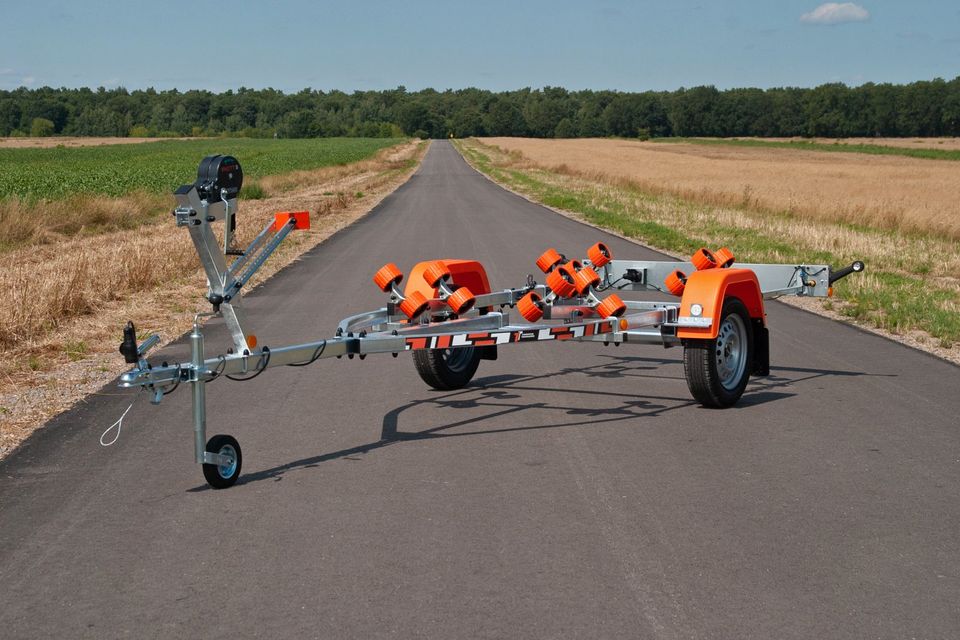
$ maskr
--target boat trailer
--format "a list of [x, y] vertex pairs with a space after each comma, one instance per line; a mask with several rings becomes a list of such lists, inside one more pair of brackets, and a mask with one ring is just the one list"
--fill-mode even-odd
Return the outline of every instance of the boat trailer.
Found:
[[[237, 198], [244, 180], [240, 163], [232, 156], [205, 157], [199, 167], [197, 180], [176, 190], [175, 222], [188, 230], [207, 277], [210, 312], [197, 313], [189, 338], [191, 361], [177, 364], [147, 362], [147, 352], [161, 341], [155, 334], [138, 343], [134, 324], [128, 321], [119, 351], [133, 368], [120, 377], [120, 387], [147, 389], [155, 405], [185, 382], [192, 391], [195, 458], [211, 488], [230, 488], [240, 476], [243, 458], [239, 444], [231, 435], [206, 436], [206, 384], [218, 379], [250, 380], [273, 366], [306, 366], [323, 359], [411, 352], [418, 375], [431, 387], [442, 390], [460, 389], [469, 383], [483, 359], [495, 359], [499, 346], [531, 342], [554, 344], [565, 341], [682, 346], [685, 378], [693, 398], [707, 408], [726, 408], [738, 403], [750, 377], [769, 375], [769, 338], [763, 301], [784, 295], [828, 297], [836, 281], [865, 267], [860, 260], [840, 269], [814, 264], [737, 264], [730, 249], [699, 249], [688, 262], [617, 259], [602, 241], [590, 247], [581, 261], [548, 248], [535, 262], [546, 280], [540, 284], [529, 274], [523, 286], [496, 291], [490, 287], [484, 267], [473, 259], [439, 259], [420, 262], [412, 268], [403, 289], [404, 274], [390, 262], [376, 272], [373, 283], [387, 296], [386, 307], [344, 318], [330, 337], [307, 343], [277, 347], [259, 346], [241, 310], [242, 288], [291, 231], [310, 228], [308, 212], [281, 212], [240, 252], [231, 246], [236, 224]], [[207, 358], [201, 319], [222, 316], [230, 332], [233, 345], [220, 355]], [[667, 293], [677, 300], [641, 301], [620, 298], [622, 293], [639, 291]], [[217, 239], [213, 224], [224, 222], [223, 244]]]

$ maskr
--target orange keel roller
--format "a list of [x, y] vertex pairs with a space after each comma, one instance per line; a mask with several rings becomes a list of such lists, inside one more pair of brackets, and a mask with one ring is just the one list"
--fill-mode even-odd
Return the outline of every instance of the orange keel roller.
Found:
[[403, 280], [403, 274], [395, 264], [391, 263], [387, 263], [378, 270], [374, 275], [373, 280], [377, 287], [389, 294], [393, 285], [397, 285]]
[[675, 270], [667, 276], [664, 281], [666, 288], [672, 295], [681, 296], [685, 288], [687, 277], [685, 273], [679, 270]]
[[547, 273], [562, 261], [562, 257], [554, 248], [548, 248], [536, 261], [536, 265], [542, 272]]
[[595, 288], [600, 285], [601, 280], [597, 273], [590, 267], [584, 267], [579, 271], [575, 273], [574, 280], [574, 284], [579, 295], [584, 295], [591, 286]]
[[731, 250], [725, 246], [716, 251], [714, 255], [719, 268], [727, 268], [732, 266], [735, 261], [735, 257]]
[[517, 302], [517, 308], [521, 315], [529, 322], [537, 322], [543, 317], [542, 298], [536, 292], [530, 291]]
[[400, 310], [412, 321], [422, 314], [429, 306], [429, 301], [425, 298], [423, 294], [418, 291], [413, 291], [399, 305]]
[[450, 296], [446, 298], [446, 302], [455, 313], [459, 315], [467, 312], [473, 307], [476, 300], [474, 296], [467, 287], [460, 287], [453, 292]]
[[592, 265], [598, 268], [604, 266], [612, 260], [613, 256], [605, 244], [599, 242], [587, 249], [587, 255]]
[[597, 311], [603, 318], [618, 317], [624, 314], [626, 310], [626, 305], [617, 294], [611, 294], [597, 305]]
[[705, 248], [700, 248], [695, 252], [691, 258], [691, 262], [693, 263], [697, 270], [707, 270], [717, 267], [718, 263], [715, 255], [709, 250]]

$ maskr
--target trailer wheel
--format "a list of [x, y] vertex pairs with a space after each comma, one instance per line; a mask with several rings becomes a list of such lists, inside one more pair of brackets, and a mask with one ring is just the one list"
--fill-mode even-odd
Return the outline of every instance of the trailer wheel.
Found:
[[477, 370], [481, 356], [480, 351], [473, 347], [456, 347], [445, 349], [421, 349], [413, 352], [413, 360], [418, 373], [424, 382], [435, 389], [442, 390], [453, 390], [461, 388], [468, 384]]
[[684, 352], [684, 367], [687, 384], [694, 398], [704, 406], [712, 408], [725, 408], [735, 405], [745, 390], [750, 374], [754, 347], [751, 321], [746, 307], [739, 299], [731, 297], [724, 301], [717, 338], [708, 340], [686, 340]]
[[234, 463], [225, 465], [209, 464], [202, 464], [204, 476], [210, 486], [215, 489], [222, 489], [227, 488], [235, 484], [240, 475], [242, 463], [242, 455], [240, 446], [236, 439], [230, 435], [215, 435], [208, 440], [205, 448], [207, 452], [230, 456], [234, 458]]

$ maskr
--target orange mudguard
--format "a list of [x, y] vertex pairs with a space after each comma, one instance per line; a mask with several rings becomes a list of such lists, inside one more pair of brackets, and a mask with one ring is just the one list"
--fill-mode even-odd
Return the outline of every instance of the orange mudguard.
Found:
[[752, 270], [746, 269], [729, 268], [700, 270], [688, 275], [682, 295], [679, 314], [681, 318], [692, 317], [691, 308], [694, 304], [702, 306], [700, 317], [713, 319], [711, 327], [677, 327], [677, 337], [683, 339], [713, 339], [717, 337], [719, 328], [723, 302], [726, 297], [736, 297], [744, 303], [751, 318], [758, 319], [765, 325], [765, 313], [762, 295], [756, 275]]
[[438, 290], [427, 283], [423, 275], [434, 263], [439, 262], [449, 270], [452, 282], [457, 285], [468, 288], [474, 295], [485, 294], [491, 292], [485, 269], [479, 262], [471, 260], [447, 259], [420, 262], [414, 266], [409, 275], [404, 293], [405, 297], [410, 295], [413, 291], [418, 291], [427, 299], [436, 299], [438, 295]]

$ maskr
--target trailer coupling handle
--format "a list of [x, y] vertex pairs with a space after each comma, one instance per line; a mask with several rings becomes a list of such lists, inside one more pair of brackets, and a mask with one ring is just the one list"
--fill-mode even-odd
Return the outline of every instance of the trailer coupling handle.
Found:
[[829, 284], [832, 285], [837, 281], [853, 273], [863, 272], [865, 269], [864, 261], [853, 261], [849, 266], [841, 268], [835, 271], [831, 270], [829, 280]]

